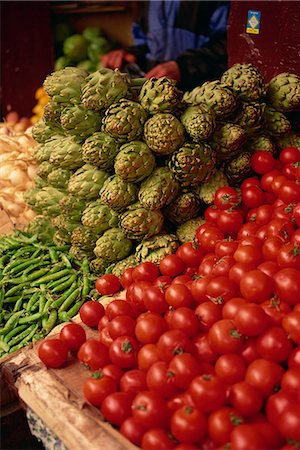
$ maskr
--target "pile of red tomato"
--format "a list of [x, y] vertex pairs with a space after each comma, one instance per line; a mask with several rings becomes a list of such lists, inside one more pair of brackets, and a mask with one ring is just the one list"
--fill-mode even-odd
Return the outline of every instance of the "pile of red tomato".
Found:
[[88, 301], [81, 307], [80, 316], [83, 323], [99, 330], [98, 339], [87, 339], [80, 324], [68, 323], [62, 328], [59, 339], [47, 339], [39, 345], [39, 356], [48, 367], [58, 367], [65, 362], [69, 351], [76, 351], [77, 358], [91, 370], [83, 385], [83, 393], [88, 402], [99, 408], [104, 418], [114, 426], [130, 441], [143, 449], [204, 449], [258, 450], [267, 449], [292, 449], [300, 447], [300, 150], [290, 147], [282, 150], [277, 160], [268, 152], [258, 151], [252, 156], [252, 167], [256, 175], [242, 182], [240, 191], [231, 187], [223, 187], [216, 192], [214, 204], [205, 210], [206, 222], [196, 230], [196, 243], [184, 243], [175, 253], [162, 258], [159, 267], [148, 261], [125, 271], [120, 279], [109, 273], [97, 279], [96, 288], [103, 295], [113, 295], [124, 289], [124, 299], [116, 298], [105, 309], [100, 302]]

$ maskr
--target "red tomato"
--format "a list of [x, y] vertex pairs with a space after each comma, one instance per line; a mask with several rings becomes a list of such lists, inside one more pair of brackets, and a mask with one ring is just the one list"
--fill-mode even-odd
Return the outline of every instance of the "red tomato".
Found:
[[80, 307], [79, 314], [81, 319], [83, 323], [90, 327], [97, 327], [100, 319], [105, 315], [105, 309], [103, 305], [97, 301], [91, 300], [90, 300], [86, 302]]
[[227, 353], [220, 356], [217, 360], [215, 364], [215, 373], [225, 384], [229, 385], [237, 382], [243, 380], [246, 370], [246, 365], [244, 359], [239, 354], [231, 353]]
[[106, 274], [96, 279], [95, 286], [97, 291], [102, 295], [109, 295], [114, 294], [120, 290], [121, 286], [120, 280], [119, 279], [116, 275], [112, 274]]
[[300, 403], [295, 403], [289, 405], [281, 415], [280, 420], [278, 426], [280, 432], [284, 437], [285, 439], [290, 440], [300, 441]]
[[67, 345], [68, 349], [71, 351], [78, 351], [80, 347], [86, 340], [86, 333], [84, 329], [80, 324], [74, 323], [69, 323], [65, 325], [64, 325], [60, 332], [60, 336], [59, 334], [60, 339], [64, 341]]
[[223, 305], [222, 310], [222, 317], [225, 319], [234, 319], [239, 308], [246, 303], [245, 299], [241, 297], [233, 297], [233, 298], [229, 300]]
[[229, 209], [237, 206], [239, 202], [238, 193], [233, 187], [228, 186], [224, 186], [217, 189], [214, 196], [214, 203], [216, 207], [220, 210], [227, 210]]
[[187, 353], [183, 353], [181, 354], [175, 355], [169, 363], [169, 370], [173, 375], [174, 379], [174, 383], [177, 388], [183, 389], [187, 389], [190, 383], [195, 376], [199, 375], [200, 371], [200, 367], [197, 361], [191, 354]]
[[285, 268], [278, 271], [274, 276], [275, 288], [275, 292], [281, 300], [285, 301], [291, 305], [295, 305], [299, 302], [300, 282], [300, 270], [292, 268]]
[[105, 312], [106, 315], [110, 321], [116, 317], [122, 315], [126, 315], [130, 316], [134, 318], [135, 314], [132, 307], [131, 306], [127, 301], [119, 299], [116, 299], [112, 301], [107, 305]]
[[166, 402], [160, 394], [154, 391], [143, 391], [138, 393], [135, 397], [132, 402], [131, 408], [132, 414], [141, 425], [147, 429], [159, 427], [165, 428], [167, 426], [169, 418], [169, 414]]
[[242, 347], [243, 341], [243, 337], [237, 329], [235, 324], [233, 320], [227, 319], [221, 319], [212, 325], [208, 332], [208, 340], [209, 344], [214, 352], [221, 354], [226, 353], [234, 353], [239, 351]]
[[231, 433], [234, 428], [244, 422], [244, 420], [238, 411], [233, 408], [229, 407], [222, 407], [217, 409], [210, 414], [208, 418], [208, 433], [210, 437], [217, 445], [222, 446], [228, 442], [229, 442]]
[[197, 312], [192, 310], [191, 308], [185, 307], [179, 307], [171, 312], [170, 319], [168, 322], [170, 329], [178, 329], [182, 331], [189, 337], [195, 335], [199, 329], [199, 321], [197, 317]]
[[278, 265], [275, 261], [266, 261], [259, 264], [259, 266], [257, 268], [264, 273], [270, 277], [273, 278], [273, 277], [278, 271], [280, 269]]
[[186, 407], [182, 407], [176, 410], [172, 415], [170, 419], [170, 430], [172, 434], [179, 442], [186, 443], [190, 444], [198, 442], [204, 437], [207, 429], [207, 423], [206, 418], [202, 411], [192, 406], [188, 406]]
[[237, 235], [237, 239], [240, 243], [241, 240], [246, 238], [250, 236], [255, 236], [259, 228], [259, 226], [254, 222], [245, 222], [240, 228]]
[[126, 268], [123, 273], [121, 277], [120, 282], [123, 288], [125, 289], [130, 286], [130, 285], [133, 281], [132, 275], [134, 268]]
[[157, 346], [154, 344], [144, 344], [139, 350], [137, 356], [137, 361], [138, 367], [139, 369], [147, 371], [151, 366], [153, 364], [159, 360]]
[[175, 444], [174, 439], [172, 439], [167, 431], [162, 428], [152, 428], [145, 432], [142, 438], [141, 447], [142, 450], [157, 450], [158, 448], [162, 450], [169, 450], [175, 448]]
[[287, 182], [282, 183], [279, 191], [278, 194], [279, 199], [283, 201], [283, 202], [287, 204], [292, 203], [296, 203], [300, 201], [300, 189], [299, 184], [293, 181], [289, 180], [285, 181]]
[[156, 343], [161, 335], [167, 330], [167, 324], [165, 320], [159, 315], [155, 313], [149, 312], [144, 314], [141, 318], [138, 318], [135, 327], [135, 335], [137, 339], [140, 343], [145, 344]]
[[148, 286], [144, 291], [144, 303], [146, 308], [151, 312], [159, 314], [162, 314], [167, 311], [169, 305], [168, 304], [165, 299], [165, 294], [163, 289], [157, 286]]
[[260, 391], [255, 387], [243, 380], [238, 381], [230, 386], [229, 391], [229, 396], [228, 396], [230, 404], [244, 417], [249, 417], [253, 416], [259, 412], [263, 404], [263, 397]]
[[262, 255], [262, 251], [259, 247], [252, 245], [242, 245], [240, 244], [235, 252], [233, 256], [236, 262], [245, 263], [253, 266], [253, 268], [257, 267], [257, 266], [263, 259]]
[[240, 332], [246, 336], [256, 336], [260, 334], [267, 328], [270, 323], [269, 317], [261, 306], [254, 303], [247, 302], [243, 304], [238, 307], [234, 319], [237, 328]]
[[207, 223], [216, 224], [217, 219], [219, 210], [215, 205], [211, 205], [207, 207], [204, 212], [204, 218]]
[[292, 340], [298, 345], [300, 345], [300, 311], [292, 310], [294, 311], [289, 312], [285, 315], [283, 316], [282, 321], [282, 326], [285, 331], [291, 340]]
[[247, 273], [241, 278], [240, 285], [240, 291], [243, 297], [250, 302], [259, 303], [266, 300], [272, 296], [274, 292], [274, 286], [273, 279], [261, 271], [257, 269], [256, 270], [252, 270]]
[[111, 344], [113, 341], [113, 340], [109, 333], [108, 326], [101, 328], [99, 335], [99, 341], [103, 344], [108, 348]]
[[225, 405], [226, 399], [226, 389], [225, 385], [217, 376], [210, 374], [203, 375], [197, 376], [191, 381], [188, 391], [192, 399], [195, 404], [201, 411], [206, 412], [211, 412]]
[[140, 447], [141, 445], [142, 439], [145, 432], [146, 431], [144, 427], [143, 428], [135, 418], [131, 416], [124, 420], [121, 425], [119, 430], [122, 435], [135, 445]]
[[136, 362], [139, 345], [134, 337], [130, 336], [123, 335], [115, 339], [111, 344], [109, 348], [109, 356], [112, 363], [123, 369], [133, 368]]
[[299, 244], [294, 244], [290, 242], [289, 242], [285, 244], [279, 249], [279, 250], [277, 254], [277, 262], [279, 267], [282, 268], [287, 267], [291, 267], [300, 270], [300, 249], [298, 245]]
[[157, 287], [164, 291], [172, 282], [172, 278], [169, 276], [160, 275], [155, 281], [154, 281], [152, 285], [155, 287]]
[[147, 281], [135, 281], [127, 288], [126, 293], [126, 299], [128, 303], [129, 303], [133, 310], [136, 315], [140, 314], [146, 311], [146, 308], [144, 302], [144, 295], [145, 289], [152, 285], [151, 284], [151, 283]]
[[215, 303], [211, 301], [207, 301], [198, 305], [195, 310], [195, 315], [198, 321], [198, 327], [202, 331], [207, 332], [213, 324], [222, 318], [222, 308], [220, 304]]
[[272, 183], [275, 178], [276, 177], [280, 175], [282, 173], [277, 169], [276, 168], [262, 175], [260, 182], [261, 184], [261, 188], [265, 191], [270, 193], [273, 192], [272, 185]]
[[120, 426], [131, 414], [131, 404], [132, 396], [125, 392], [120, 392], [116, 391], [106, 396], [102, 403], [101, 408], [101, 412], [104, 418], [109, 422], [114, 425]]
[[262, 226], [262, 225], [266, 225], [271, 219], [273, 214], [273, 208], [272, 206], [268, 204], [266, 204], [259, 206], [256, 210], [256, 216], [255, 220], [256, 224]]
[[288, 303], [280, 300], [275, 297], [260, 303], [260, 305], [264, 310], [271, 320], [273, 324], [278, 325], [280, 325], [284, 316], [291, 311], [291, 308]]
[[110, 377], [119, 385], [120, 380], [124, 372], [117, 366], [113, 364], [108, 364], [102, 368], [102, 373], [107, 376]]
[[120, 336], [127, 335], [135, 337], [135, 333], [136, 321], [131, 316], [127, 315], [121, 315], [112, 319], [109, 323], [107, 327], [108, 327], [108, 331], [110, 335], [113, 340]]
[[115, 380], [108, 376], [103, 375], [103, 373], [99, 372], [94, 372], [93, 374], [85, 379], [83, 385], [83, 392], [84, 396], [92, 405], [96, 406], [100, 406], [105, 397], [113, 392], [117, 392], [117, 384]]
[[144, 371], [137, 369], [131, 369], [133, 370], [128, 370], [124, 373], [123, 374], [120, 380], [119, 387], [120, 391], [129, 393], [133, 395], [135, 395], [142, 390], [143, 390], [147, 389], [146, 380], [146, 374]]
[[183, 261], [186, 266], [190, 266], [195, 267], [199, 265], [201, 261], [204, 254], [204, 251], [201, 246], [197, 246], [193, 243], [192, 242], [188, 242], [183, 244], [177, 249], [176, 254]]
[[209, 300], [209, 299], [206, 294], [206, 291], [207, 285], [212, 278], [211, 276], [207, 275], [205, 276], [201, 276], [193, 281], [191, 285], [191, 294], [194, 300], [198, 303], [200, 303]]
[[83, 364], [87, 366], [93, 371], [95, 371], [101, 368], [110, 363], [108, 352], [108, 348], [104, 344], [99, 341], [95, 339], [89, 339], [80, 346], [77, 356], [78, 360]]
[[293, 213], [292, 214], [298, 227], [300, 227], [300, 203], [298, 203], [294, 206], [293, 211]]
[[258, 430], [255, 424], [244, 423], [234, 428], [231, 433], [230, 440], [230, 447], [234, 450], [250, 450], [248, 449], [257, 450], [266, 449], [266, 439], [262, 433]]
[[292, 147], [287, 147], [282, 150], [281, 151], [279, 157], [280, 162], [283, 164], [291, 163], [295, 163], [300, 161], [300, 154], [299, 150], [295, 147], [294, 147], [290, 146]]
[[164, 361], [168, 362], [177, 354], [182, 353], [186, 351], [188, 352], [191, 347], [191, 343], [187, 335], [180, 330], [169, 330], [162, 334], [159, 339], [157, 344], [158, 354], [159, 358]]
[[219, 355], [219, 354], [213, 351], [208, 342], [208, 339], [207, 334], [198, 334], [192, 338], [193, 350], [193, 355], [195, 356], [199, 363], [201, 363], [214, 364], [217, 359]]
[[247, 188], [242, 189], [242, 198], [243, 204], [249, 208], [255, 208], [261, 206], [264, 202], [264, 193], [262, 189], [260, 187], [252, 185]]
[[57, 338], [47, 338], [40, 343], [38, 347], [38, 355], [40, 359], [47, 367], [52, 368], [58, 368], [64, 365], [67, 360], [68, 354], [68, 347], [65, 341]]
[[218, 241], [224, 239], [224, 234], [217, 226], [211, 225], [210, 226], [205, 228], [201, 225], [196, 231], [196, 237], [198, 241], [201, 245], [205, 252], [209, 252], [214, 251], [215, 246]]
[[217, 220], [217, 224], [220, 230], [227, 236], [236, 236], [240, 228], [243, 223], [243, 216], [240, 211], [236, 209], [234, 210], [228, 209], [230, 210], [226, 210], [220, 211]]
[[277, 236], [271, 236], [273, 237], [269, 237], [263, 242], [262, 249], [262, 253], [265, 260], [270, 261], [277, 261], [277, 256], [279, 251], [283, 245], [283, 242], [281, 238]]
[[258, 336], [256, 346], [258, 352], [260, 356], [266, 359], [276, 362], [282, 362], [286, 360], [290, 354], [292, 350], [292, 344], [285, 331], [281, 327], [277, 326], [271, 326], [264, 331]]
[[284, 392], [292, 398], [297, 399], [298, 394], [300, 391], [300, 367], [296, 368], [291, 368], [286, 371], [283, 375], [282, 379], [281, 380], [281, 388], [283, 392]]
[[256, 186], [260, 187], [260, 180], [258, 178], [254, 177], [249, 177], [244, 180], [243, 181], [241, 185], [241, 189], [245, 189], [249, 187], [250, 186]]
[[214, 303], [221, 304], [225, 303], [229, 300], [237, 295], [238, 293], [237, 287], [234, 281], [230, 280], [228, 276], [219, 276], [213, 278], [208, 282], [206, 290], [206, 294], [209, 299]]
[[258, 358], [251, 362], [248, 366], [246, 371], [245, 380], [247, 382], [258, 389], [262, 393], [265, 398], [275, 392], [285, 370], [278, 364], [272, 361], [262, 358]]
[[141, 263], [133, 269], [132, 276], [133, 280], [136, 281], [147, 281], [152, 282], [159, 276], [159, 272], [158, 267], [154, 263], [146, 261], [146, 262]]
[[185, 270], [186, 266], [182, 259], [177, 255], [175, 254], [171, 254], [164, 257], [160, 260], [159, 267], [160, 271], [162, 275], [170, 276], [172, 278], [180, 274]]
[[252, 263], [238, 262], [232, 266], [231, 267], [228, 274], [228, 278], [232, 281], [238, 286], [239, 286], [241, 280], [245, 274], [246, 274], [256, 266]]
[[180, 284], [172, 284], [166, 289], [165, 294], [165, 299], [168, 305], [176, 309], [180, 307], [189, 307], [193, 304], [193, 299], [192, 295], [190, 291], [186, 285]]
[[225, 239], [217, 242], [215, 248], [215, 252], [216, 256], [220, 257], [227, 256], [233, 256], [233, 255], [236, 250], [238, 246], [238, 241], [230, 238]]
[[286, 409], [294, 400], [285, 392], [282, 390], [274, 394], [269, 396], [266, 401], [266, 408], [265, 406], [267, 420], [274, 426], [278, 427], [279, 423], [282, 414]]
[[263, 150], [258, 150], [252, 155], [251, 160], [251, 165], [253, 170], [258, 174], [264, 174], [270, 171], [274, 168], [275, 164], [275, 160], [273, 156], [270, 152], [262, 151]]
[[158, 392], [162, 397], [167, 399], [171, 397], [175, 394], [178, 389], [175, 384], [175, 380], [173, 371], [169, 369], [168, 363], [164, 361], [157, 361], [152, 364], [149, 368], [146, 375], [146, 381], [148, 389], [152, 391]]

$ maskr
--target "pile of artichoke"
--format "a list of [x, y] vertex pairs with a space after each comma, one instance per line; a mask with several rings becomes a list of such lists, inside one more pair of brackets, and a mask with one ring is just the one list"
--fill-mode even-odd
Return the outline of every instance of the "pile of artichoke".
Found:
[[118, 70], [102, 69], [89, 74], [82, 68], [68, 66], [45, 77], [44, 88], [50, 98], [41, 120], [34, 125], [32, 133], [38, 144], [33, 155], [39, 166], [34, 188], [26, 193], [26, 202], [39, 215], [30, 225], [31, 230], [42, 234], [46, 227], [56, 244], [70, 245], [70, 252], [78, 259], [89, 259], [92, 270], [99, 276], [109, 269], [116, 274], [143, 261], [158, 262], [164, 255], [176, 251], [179, 244], [189, 240], [203, 219], [201, 215], [205, 207], [213, 202], [215, 191], [222, 185], [238, 186], [251, 172], [250, 159], [253, 152], [259, 149], [276, 153], [284, 146], [291, 145], [300, 148], [300, 137], [295, 131], [300, 109], [300, 76], [283, 72], [266, 84], [258, 70], [250, 64], [236, 64], [227, 70], [219, 80], [205, 82], [188, 93], [180, 91], [175, 82], [167, 78], [136, 79], [132, 80]]

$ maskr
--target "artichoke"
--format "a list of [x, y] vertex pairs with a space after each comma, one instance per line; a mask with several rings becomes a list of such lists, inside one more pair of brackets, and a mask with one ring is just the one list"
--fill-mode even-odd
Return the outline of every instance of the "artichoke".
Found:
[[185, 137], [185, 130], [183, 124], [173, 115], [169, 113], [158, 113], [147, 120], [144, 126], [144, 140], [153, 152], [159, 155], [168, 155], [172, 153], [183, 144]]
[[71, 235], [72, 231], [81, 224], [80, 223], [79, 221], [73, 222], [69, 220], [69, 217], [63, 214], [59, 214], [54, 217], [51, 218], [51, 224], [58, 229], [66, 232]]
[[89, 251], [93, 250], [95, 243], [97, 239], [97, 235], [95, 235], [92, 230], [81, 225], [79, 225], [72, 230], [71, 237], [71, 244], [75, 246], [84, 250]]
[[[52, 149], [51, 154], [49, 160], [53, 165], [58, 167], [71, 170], [76, 169], [83, 165], [82, 154], [82, 150], [80, 145], [75, 140], [73, 136], [67, 136], [55, 140], [52, 145]], [[48, 141], [46, 145], [51, 145], [52, 141]]]
[[196, 242], [197, 240], [196, 235], [196, 231], [204, 222], [205, 224], [205, 220], [204, 218], [199, 216], [195, 218], [187, 220], [187, 221], [179, 225], [176, 230], [176, 235], [181, 245], [182, 244], [186, 242]]
[[284, 113], [294, 111], [300, 110], [300, 76], [295, 74], [285, 72], [279, 74], [271, 79], [268, 85], [267, 90], [267, 97], [269, 105], [279, 111]]
[[44, 144], [40, 144], [34, 147], [32, 155], [34, 160], [38, 163], [42, 163], [44, 161], [49, 161], [53, 150], [55, 146], [61, 142], [61, 139], [65, 139], [62, 136], [58, 135], [54, 135], [48, 139]]
[[225, 164], [224, 170], [230, 184], [231, 185], [237, 186], [252, 173], [251, 160], [251, 153], [246, 151], [242, 151], [242, 152]]
[[186, 108], [180, 119], [185, 128], [185, 129], [188, 134], [194, 141], [198, 142], [202, 140], [208, 139], [214, 130], [216, 125], [215, 122], [215, 116], [212, 110], [211, 110], [204, 104], [200, 104], [193, 106], [193, 105]]
[[53, 238], [53, 242], [58, 246], [70, 245], [70, 234], [63, 230], [58, 230], [54, 233]]
[[229, 117], [236, 110], [238, 103], [236, 95], [224, 84], [223, 84], [218, 80], [213, 81], [208, 81], [204, 83], [200, 86], [195, 87], [192, 91], [184, 93], [183, 99], [189, 104], [196, 105], [204, 102], [207, 106], [213, 110], [215, 114], [217, 119], [223, 119]]
[[269, 106], [265, 108], [264, 118], [265, 116], [265, 131], [272, 136], [278, 138], [290, 132], [291, 130], [291, 124], [285, 114]]
[[54, 168], [54, 170], [52, 166], [52, 170], [48, 173], [47, 180], [49, 184], [60, 189], [66, 189], [69, 179], [72, 173], [70, 170], [66, 169], [58, 168]]
[[260, 99], [263, 95], [265, 91], [265, 87], [263, 78], [261, 74], [258, 69], [251, 64], [240, 64], [235, 64], [224, 72], [221, 78], [221, 82], [230, 88], [241, 100], [250, 102], [254, 102]]
[[177, 110], [178, 104], [182, 101], [183, 93], [177, 88], [176, 81], [165, 77], [158, 78], [152, 77], [144, 83], [141, 89], [139, 96], [139, 101], [142, 107], [146, 110], [148, 114], [164, 113], [173, 113]]
[[48, 175], [53, 169], [54, 168], [52, 164], [48, 161], [43, 161], [38, 165], [36, 175], [39, 177], [46, 179]]
[[95, 132], [90, 136], [86, 139], [82, 146], [82, 159], [87, 163], [98, 167], [103, 170], [110, 170], [113, 166], [115, 157], [119, 151], [120, 146], [114, 138], [103, 132]]
[[245, 149], [253, 153], [258, 150], [262, 150], [270, 152], [274, 154], [276, 149], [275, 144], [272, 140], [269, 135], [261, 134], [263, 135], [253, 136], [249, 137], [246, 144]]
[[241, 147], [244, 145], [247, 139], [247, 134], [245, 130], [240, 126], [232, 123], [228, 123], [219, 126], [213, 134], [211, 140], [211, 147], [216, 151], [217, 160], [223, 160], [231, 158], [239, 152]]
[[78, 198], [77, 196], [66, 195], [60, 200], [59, 205], [60, 206], [62, 213], [63, 213], [74, 220], [75, 221], [81, 218], [83, 212], [87, 205], [86, 206], [86, 201], [83, 199]]
[[120, 101], [112, 104], [105, 112], [102, 130], [121, 143], [136, 140], [142, 135], [144, 124], [147, 118], [147, 113], [139, 103], [125, 99], [121, 99]]
[[215, 193], [220, 187], [227, 186], [229, 184], [226, 176], [224, 172], [219, 169], [215, 169], [210, 176], [205, 182], [206, 183], [201, 183], [195, 188], [195, 192], [200, 201], [207, 205], [214, 204], [214, 199]]
[[102, 233], [110, 228], [117, 226], [119, 219], [118, 213], [114, 211], [107, 206], [103, 204], [100, 200], [95, 200], [87, 205], [83, 212], [81, 217], [81, 221], [83, 226], [90, 229], [96, 234]]
[[170, 170], [166, 167], [158, 167], [151, 173], [149, 177], [144, 180], [141, 184], [138, 196], [139, 201], [143, 207], [147, 208], [151, 210], [160, 209], [164, 206], [168, 204], [175, 199], [179, 191], [179, 184]]
[[256, 102], [248, 103], [242, 102], [240, 109], [237, 115], [233, 120], [233, 122], [241, 127], [245, 130], [248, 135], [256, 134], [262, 131], [264, 126], [264, 113], [266, 104], [261, 102]]
[[105, 180], [109, 177], [109, 174], [106, 172], [88, 164], [86, 164], [81, 167], [73, 174], [71, 176], [68, 183], [67, 190], [70, 194], [86, 200], [92, 200], [97, 198]]
[[84, 69], [75, 67], [68, 67], [56, 71], [47, 76], [43, 84], [44, 89], [47, 94], [52, 98], [52, 100], [58, 103], [68, 103], [73, 104], [80, 103], [81, 93], [81, 87], [86, 78], [88, 74]]
[[[65, 194], [57, 189], [51, 186], [47, 186], [35, 191], [33, 196], [34, 200], [33, 199], [34, 204], [32, 204], [26, 195], [25, 201], [29, 200], [29, 204], [35, 212], [39, 214], [43, 214], [47, 216], [55, 216], [60, 214], [61, 210], [59, 205], [59, 201], [63, 198]], [[27, 195], [31, 195], [29, 190]]]
[[214, 167], [216, 162], [215, 153], [209, 145], [204, 142], [200, 143], [186, 143], [175, 152], [172, 154], [168, 163], [169, 168], [182, 187], [194, 186], [206, 179]]
[[62, 110], [60, 118], [60, 122], [63, 129], [66, 133], [75, 137], [81, 142], [101, 128], [102, 116], [98, 111], [87, 110], [83, 106], [79, 105], [70, 105]]
[[179, 245], [178, 239], [174, 234], [158, 234], [147, 239], [143, 239], [140, 244], [137, 245], [135, 253], [135, 258], [138, 264], [148, 261], [153, 263], [159, 265], [161, 259], [171, 253], [175, 253]]
[[64, 133], [60, 125], [58, 124], [54, 125], [50, 125], [48, 124], [41, 118], [33, 125], [32, 130], [32, 136], [35, 140], [37, 143], [42, 144], [46, 143], [49, 139], [51, 139], [53, 135], [57, 135], [62, 134]]
[[51, 126], [55, 126], [55, 125], [60, 127], [60, 116], [63, 108], [67, 106], [67, 103], [59, 103], [55, 101], [51, 98], [45, 106], [44, 104], [43, 113], [43, 119], [47, 125]]
[[117, 276], [117, 277], [121, 277], [126, 268], [133, 268], [137, 266], [138, 264], [137, 262], [134, 254], [131, 254], [125, 258], [113, 264], [108, 267], [106, 272], [111, 273]]
[[110, 264], [111, 263], [101, 258], [95, 258], [90, 261], [89, 266], [90, 271], [98, 277], [105, 274], [107, 267], [109, 267]]
[[92, 73], [86, 78], [84, 83], [82, 86], [82, 94], [81, 101], [85, 108], [95, 110], [99, 110], [108, 108], [112, 104], [125, 97], [129, 88], [130, 80], [127, 75], [122, 73], [117, 69], [113, 70], [108, 68], [101, 68], [101, 69]]
[[105, 181], [100, 191], [99, 196], [102, 202], [110, 208], [116, 211], [120, 212], [122, 211], [131, 204], [133, 204], [137, 199], [138, 189], [136, 185], [132, 183], [124, 181], [117, 175], [112, 175]]
[[193, 192], [189, 191], [185, 192], [183, 191], [178, 195], [176, 199], [163, 209], [163, 213], [166, 219], [167, 219], [174, 224], [180, 224], [192, 218], [196, 217], [199, 213], [201, 205], [200, 201], [197, 195]]
[[160, 232], [163, 225], [164, 219], [163, 215], [160, 210], [156, 210], [152, 211], [143, 207], [138, 203], [134, 203], [136, 204], [131, 205], [121, 214], [120, 219], [120, 226], [128, 238], [136, 240], [140, 240], [144, 238], [148, 238]]
[[37, 216], [27, 225], [26, 232], [27, 232], [33, 235], [35, 234], [38, 235], [39, 240], [45, 243], [50, 243], [53, 241], [53, 237], [56, 230], [52, 225], [48, 218], [43, 216]]
[[138, 141], [132, 141], [121, 146], [119, 152], [115, 158], [114, 168], [115, 172], [123, 181], [132, 182], [138, 182], [150, 175], [154, 168], [156, 162], [155, 157], [151, 150], [144, 142]]
[[71, 244], [69, 251], [70, 255], [76, 260], [79, 261], [83, 261], [92, 259], [94, 256], [93, 251], [88, 251], [76, 246], [76, 245]]
[[300, 149], [300, 134], [294, 133], [295, 132], [290, 132], [288, 133], [276, 140], [276, 145], [279, 151], [280, 151], [286, 147], [291, 146], [298, 148], [299, 151]]
[[129, 256], [132, 250], [132, 242], [125, 234], [120, 228], [114, 227], [104, 232], [102, 236], [97, 239], [95, 249], [94, 247], [94, 252], [97, 258], [101, 258], [105, 260], [110, 262], [114, 262], [119, 261]]

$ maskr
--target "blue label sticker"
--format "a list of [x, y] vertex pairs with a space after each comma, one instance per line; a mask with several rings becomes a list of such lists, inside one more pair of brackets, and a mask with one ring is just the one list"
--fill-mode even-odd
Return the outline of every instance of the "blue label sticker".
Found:
[[260, 28], [261, 12], [259, 11], [249, 10], [248, 13], [247, 23], [246, 32], [252, 34], [259, 34], [260, 30]]

